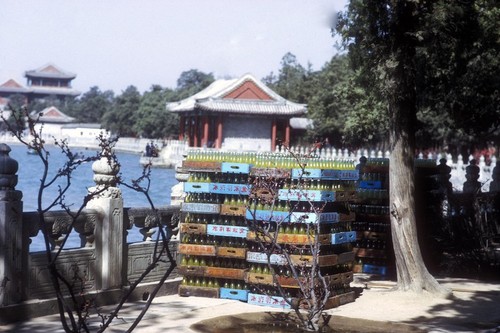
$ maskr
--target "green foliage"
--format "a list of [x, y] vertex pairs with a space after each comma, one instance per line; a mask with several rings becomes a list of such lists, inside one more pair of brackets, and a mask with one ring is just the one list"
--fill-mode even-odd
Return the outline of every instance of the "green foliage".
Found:
[[151, 87], [150, 91], [144, 93], [137, 113], [137, 120], [132, 129], [142, 137], [149, 138], [167, 138], [178, 134], [178, 119], [177, 115], [166, 111], [165, 106], [167, 99], [173, 95], [173, 91], [169, 89], [164, 89], [159, 86], [155, 85]]
[[[415, 94], [417, 113], [416, 132], [417, 146], [424, 148], [438, 146], [451, 150], [465, 146], [471, 147], [485, 144], [489, 141], [498, 142], [500, 134], [499, 88], [500, 70], [498, 54], [500, 43], [498, 24], [499, 8], [495, 1], [488, 0], [464, 1], [443, 0], [418, 2], [404, 1], [397, 4], [387, 1], [351, 1], [347, 11], [341, 14], [337, 30], [343, 39], [343, 46], [348, 50], [352, 67], [356, 69], [356, 84], [366, 90], [365, 96], [379, 106], [388, 105], [391, 99], [407, 98], [407, 94]], [[393, 93], [409, 80], [413, 81], [406, 92], [398, 96]], [[410, 50], [411, 58], [401, 62], [401, 55]], [[400, 27], [411, 27], [411, 29], [403, 32]], [[347, 126], [354, 120], [349, 116]], [[414, 6], [412, 10], [404, 11], [409, 6]], [[361, 130], [357, 136], [365, 135]]]
[[202, 90], [207, 87], [214, 82], [214, 78], [212, 73], [207, 74], [195, 69], [193, 69], [186, 71], [182, 72], [177, 82], [176, 94], [172, 100], [180, 100], [188, 97]]
[[93, 86], [89, 91], [85, 93], [78, 99], [77, 103], [73, 109], [70, 115], [78, 119], [78, 121], [85, 123], [100, 123], [104, 114], [111, 110], [111, 108], [114, 102], [114, 93], [110, 90], [102, 92], [100, 90], [97, 86]]
[[141, 95], [135, 86], [129, 86], [121, 95], [117, 96], [114, 103], [109, 112], [105, 113], [102, 119], [103, 124], [106, 129], [119, 136], [126, 137], [135, 137], [137, 133], [132, 129], [137, 119], [137, 111], [139, 108], [141, 101]]

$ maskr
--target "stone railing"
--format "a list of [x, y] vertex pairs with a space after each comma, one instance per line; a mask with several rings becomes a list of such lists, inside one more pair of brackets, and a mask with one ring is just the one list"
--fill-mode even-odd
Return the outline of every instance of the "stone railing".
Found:
[[[93, 197], [82, 212], [75, 219], [65, 211], [50, 211], [41, 216], [36, 212], [22, 212], [22, 191], [16, 191], [18, 162], [9, 157], [10, 147], [0, 143], [0, 314], [0, 323], [11, 321], [24, 320], [31, 317], [49, 314], [57, 311], [52, 282], [48, 267], [48, 255], [47, 251], [29, 252], [31, 238], [37, 235], [43, 225], [52, 257], [58, 252], [56, 264], [59, 273], [69, 282], [78, 284], [78, 295], [81, 290], [98, 305], [116, 303], [131, 284], [135, 282], [143, 273], [152, 260], [156, 244], [154, 235], [160, 227], [167, 232], [167, 237], [175, 233], [179, 218], [180, 206], [169, 206], [157, 208], [155, 212], [150, 208], [124, 208], [120, 189], [114, 186], [114, 178], [118, 171], [110, 167], [107, 161], [98, 161], [93, 164], [95, 187], [101, 190], [98, 196]], [[151, 292], [170, 265], [166, 257], [141, 282], [128, 300], [135, 300]], [[175, 269], [161, 290], [160, 294], [174, 293], [179, 282]], [[80, 248], [65, 249], [64, 242], [69, 232], [76, 232], [80, 238]], [[138, 228], [143, 237], [143, 241], [128, 244], [126, 240], [127, 234], [131, 228]], [[174, 234], [168, 245], [175, 259], [177, 248], [177, 241]]]

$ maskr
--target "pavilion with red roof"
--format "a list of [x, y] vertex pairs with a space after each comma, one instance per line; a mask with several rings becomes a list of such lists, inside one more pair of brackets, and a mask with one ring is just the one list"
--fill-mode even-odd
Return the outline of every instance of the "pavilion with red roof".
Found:
[[180, 129], [179, 140], [187, 140], [190, 147], [210, 147], [234, 150], [246, 150], [267, 151], [274, 150], [278, 144], [289, 144], [291, 132], [290, 119], [294, 117], [300, 117], [305, 115], [307, 111], [307, 105], [292, 102], [280, 96], [251, 74], [247, 74], [237, 79], [225, 79], [217, 80], [203, 90], [181, 101], [167, 103], [166, 107], [169, 112], [177, 113], [180, 117]]

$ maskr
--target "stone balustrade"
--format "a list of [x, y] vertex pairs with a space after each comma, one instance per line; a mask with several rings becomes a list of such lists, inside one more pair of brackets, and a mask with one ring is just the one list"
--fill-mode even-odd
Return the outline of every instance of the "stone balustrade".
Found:
[[[179, 220], [179, 206], [158, 207], [155, 211], [150, 208], [124, 208], [120, 189], [116, 185], [115, 177], [119, 170], [105, 161], [98, 161], [93, 164], [95, 187], [88, 191], [100, 190], [75, 219], [71, 216], [77, 212], [49, 211], [41, 216], [36, 212], [23, 212], [22, 198], [23, 192], [16, 190], [18, 163], [9, 156], [10, 147], [5, 144], [0, 144], [0, 315], [0, 323], [25, 319], [29, 317], [44, 315], [57, 311], [51, 279], [48, 267], [48, 256], [45, 251], [37, 252], [29, 252], [31, 240], [44, 228], [47, 236], [46, 242], [52, 255], [59, 252], [56, 265], [62, 276], [72, 283], [77, 282], [78, 286], [98, 304], [111, 304], [117, 302], [125, 290], [140, 277], [152, 260], [155, 249], [154, 234], [161, 228], [166, 231], [168, 236], [176, 233]], [[131, 296], [129, 300], [139, 299], [152, 290], [170, 265], [166, 260], [162, 260], [146, 277]], [[159, 294], [175, 293], [179, 280], [175, 269]], [[80, 238], [80, 248], [65, 249], [64, 242], [69, 232], [77, 233]], [[127, 232], [134, 227], [139, 229], [144, 241], [135, 243], [126, 243]], [[175, 256], [177, 249], [177, 241], [174, 234], [168, 246]]]

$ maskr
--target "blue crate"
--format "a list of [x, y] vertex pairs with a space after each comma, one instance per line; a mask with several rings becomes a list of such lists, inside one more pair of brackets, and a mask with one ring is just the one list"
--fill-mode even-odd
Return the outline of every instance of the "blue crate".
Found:
[[209, 187], [210, 183], [196, 182], [188, 182], [184, 183], [184, 191], [188, 193], [209, 193]]
[[356, 232], [354, 231], [351, 231], [347, 232], [343, 232], [335, 233], [331, 234], [331, 243], [335, 245], [353, 242], [356, 240]]
[[248, 290], [237, 289], [227, 288], [222, 287], [221, 289], [220, 287], [220, 298], [224, 299], [228, 299], [244, 301], [246, 302], [248, 298]]
[[244, 195], [248, 196], [249, 195], [251, 190], [251, 186], [247, 184], [242, 184], [222, 183], [209, 183], [208, 189], [210, 193], [222, 194], [239, 195]]
[[321, 174], [322, 170], [320, 169], [303, 169], [300, 168], [296, 169], [292, 169], [292, 178], [296, 179], [303, 178], [321, 178]]
[[211, 224], [207, 225], [207, 235], [231, 237], [246, 238], [248, 232], [248, 228], [246, 227], [239, 226], [221, 225], [220, 225]]
[[335, 201], [335, 192], [330, 191], [310, 190], [303, 190], [297, 189], [299, 190], [280, 189], [278, 193], [278, 199], [280, 200], [303, 201], [320, 202], [322, 201], [331, 202]]
[[382, 189], [382, 182], [380, 181], [361, 181], [359, 184], [359, 188], [366, 189]]
[[250, 164], [244, 163], [223, 162], [221, 166], [221, 172], [226, 173], [232, 173], [249, 174], [250, 168]]
[[387, 273], [387, 268], [388, 267], [384, 266], [369, 264], [364, 264], [362, 270], [362, 272], [367, 274], [386, 275]]
[[279, 211], [263, 210], [259, 210], [251, 211], [247, 209], [246, 214], [246, 216], [245, 216], [247, 220], [251, 220], [256, 219], [254, 220], [262, 221], [285, 222], [289, 222], [290, 220], [290, 213], [288, 212]]

